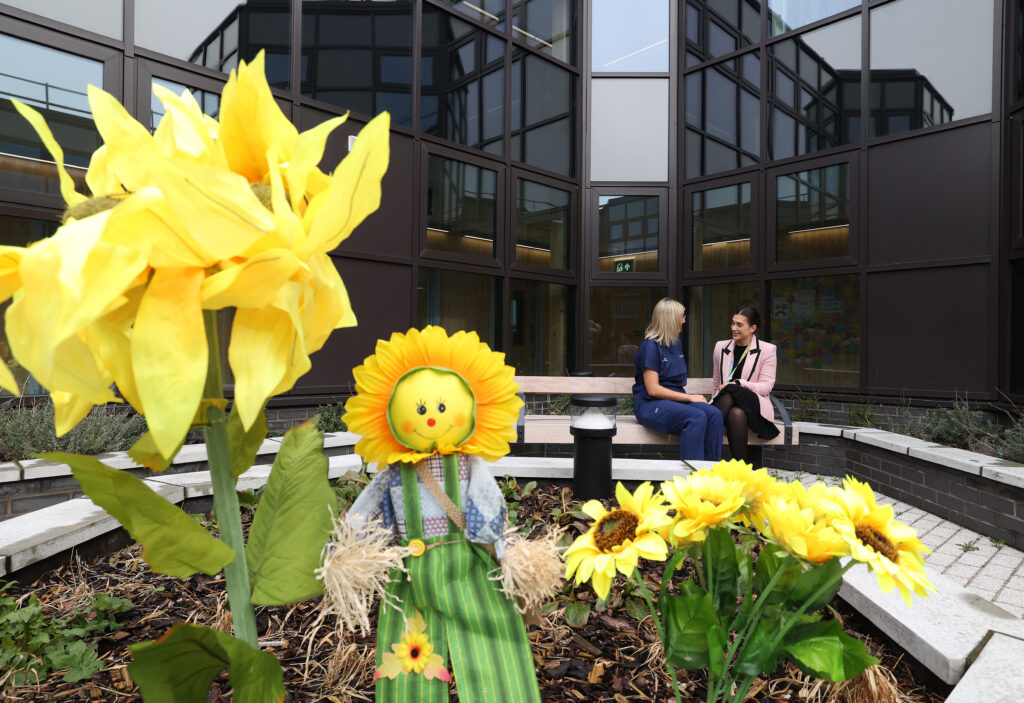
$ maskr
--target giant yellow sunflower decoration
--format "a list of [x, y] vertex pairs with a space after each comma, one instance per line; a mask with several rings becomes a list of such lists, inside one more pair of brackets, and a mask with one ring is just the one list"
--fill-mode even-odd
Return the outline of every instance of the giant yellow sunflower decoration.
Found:
[[343, 419], [350, 431], [362, 435], [354, 450], [366, 461], [387, 464], [402, 462], [414, 463], [433, 454], [467, 453], [492, 462], [509, 452], [508, 443], [516, 438], [515, 424], [522, 401], [517, 395], [519, 388], [514, 379], [514, 369], [504, 364], [504, 354], [490, 350], [474, 332], [457, 332], [450, 336], [441, 327], [427, 326], [422, 330], [410, 329], [407, 334], [394, 333], [389, 341], [379, 340], [374, 353], [353, 371], [356, 394], [347, 401]]

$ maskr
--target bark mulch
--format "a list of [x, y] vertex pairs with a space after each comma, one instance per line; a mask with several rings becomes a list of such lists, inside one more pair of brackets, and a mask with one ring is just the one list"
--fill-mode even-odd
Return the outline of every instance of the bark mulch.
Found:
[[[106, 667], [88, 680], [67, 684], [57, 672], [35, 685], [0, 689], [1, 700], [19, 703], [33, 701], [106, 701], [128, 703], [142, 700], [126, 669], [130, 661], [127, 645], [158, 638], [175, 622], [186, 621], [231, 631], [223, 579], [197, 576], [184, 580], [154, 574], [142, 559], [140, 546], [136, 545], [87, 562], [79, 560], [50, 572], [32, 584], [15, 586], [7, 592], [22, 596], [34, 591], [48, 613], [63, 614], [85, 603], [90, 594], [103, 592], [133, 601], [135, 609], [119, 615], [119, 629], [87, 642], [95, 646]], [[636, 604], [614, 594], [600, 612], [594, 609], [596, 598], [590, 588], [565, 589], [545, 617], [547, 625], [530, 629], [543, 701], [615, 701], [673, 701], [655, 628], [649, 618], [640, 621]], [[288, 607], [256, 608], [261, 646], [281, 659], [288, 691], [294, 701], [373, 701], [374, 635], [338, 635], [331, 618], [321, 619], [316, 600]], [[950, 690], [839, 600], [832, 605], [848, 631], [866, 641], [873, 654], [884, 662], [854, 684], [828, 684], [804, 677], [797, 670], [783, 665], [769, 678], [757, 681], [748, 700], [762, 703], [781, 701], [812, 703], [942, 703]], [[539, 487], [523, 498], [509, 491], [510, 506], [527, 532], [554, 521], [564, 525], [571, 539], [586, 528], [568, 488], [556, 486]], [[702, 672], [679, 672], [685, 701], [703, 701], [705, 692]], [[564, 607], [571, 599], [592, 604], [591, 615], [585, 624], [574, 628], [565, 621]], [[231, 700], [230, 685], [225, 674], [215, 681], [207, 702]], [[657, 563], [644, 574], [651, 585], [660, 581], [661, 569]]]

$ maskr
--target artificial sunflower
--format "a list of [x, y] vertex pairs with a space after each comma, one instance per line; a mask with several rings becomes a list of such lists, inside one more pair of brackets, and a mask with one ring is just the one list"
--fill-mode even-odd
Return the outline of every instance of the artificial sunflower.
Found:
[[447, 682], [451, 680], [451, 675], [444, 667], [444, 659], [438, 654], [434, 653], [434, 648], [425, 632], [426, 624], [419, 611], [414, 611], [414, 615], [407, 620], [406, 629], [400, 642], [392, 645], [393, 653], [383, 653], [381, 666], [375, 671], [374, 678], [395, 678], [400, 674], [423, 674], [427, 680], [437, 678]]
[[[250, 65], [243, 62], [229, 77], [221, 103], [220, 122], [204, 114], [187, 90], [180, 97], [156, 85], [154, 92], [167, 109], [154, 135], [132, 118], [113, 96], [90, 85], [88, 100], [104, 145], [93, 154], [85, 180], [94, 196], [78, 193], [63, 164], [63, 153], [39, 112], [14, 100], [15, 107], [32, 124], [56, 162], [67, 210], [64, 224], [53, 237], [22, 250], [15, 277], [0, 262], [0, 300], [15, 297], [5, 319], [13, 355], [52, 394], [58, 435], [69, 431], [95, 404], [124, 399], [145, 416], [159, 453], [169, 458], [180, 444], [199, 408], [209, 368], [203, 311], [236, 307], [228, 355], [235, 381], [235, 405], [245, 428], [249, 428], [270, 396], [288, 390], [310, 367], [309, 355], [321, 348], [333, 328], [356, 324], [346, 289], [328, 254], [381, 202], [380, 180], [388, 164], [389, 119], [386, 113], [369, 123], [331, 177], [318, 169], [329, 133], [345, 119], [338, 117], [300, 134], [280, 111], [265, 81], [262, 52]], [[17, 392], [8, 376], [0, 372], [0, 385]], [[115, 398], [110, 385], [115, 384], [122, 398]]]
[[711, 471], [703, 470], [694, 472], [685, 477], [676, 477], [662, 484], [662, 490], [669, 507], [675, 510], [674, 518], [664, 531], [674, 545], [689, 542], [700, 542], [704, 540], [708, 529], [731, 520], [745, 504], [744, 484], [731, 480]]
[[596, 594], [601, 598], [607, 598], [612, 580], [617, 572], [628, 576], [636, 569], [639, 558], [663, 562], [667, 556], [667, 546], [663, 537], [657, 534], [667, 520], [667, 508], [661, 495], [655, 494], [651, 482], [643, 482], [632, 495], [620, 482], [616, 487], [616, 498], [620, 507], [608, 511], [598, 500], [589, 500], [581, 509], [595, 521], [588, 532], [579, 536], [564, 554], [567, 580], [575, 575], [575, 583], [580, 584], [590, 580]]
[[824, 563], [832, 558], [849, 554], [849, 548], [841, 533], [835, 528], [831, 519], [816, 505], [816, 501], [798, 481], [786, 485], [786, 490], [776, 490], [759, 503], [756, 522], [767, 539], [774, 542], [799, 559], [812, 564]]
[[509, 442], [516, 438], [515, 422], [523, 402], [517, 395], [519, 388], [514, 379], [514, 369], [504, 364], [504, 354], [490, 350], [474, 332], [459, 331], [449, 337], [443, 328], [428, 325], [422, 330], [410, 329], [406, 334], [393, 333], [389, 341], [379, 340], [374, 353], [353, 370], [356, 394], [347, 400], [343, 419], [350, 431], [362, 435], [354, 450], [366, 461], [387, 464], [402, 462], [414, 463], [433, 454], [467, 453], [493, 462], [509, 452]]
[[923, 597], [936, 587], [928, 580], [924, 566], [923, 554], [931, 551], [917, 539], [916, 530], [894, 519], [892, 505], [878, 505], [873, 491], [869, 485], [848, 476], [844, 480], [842, 490], [831, 490], [831, 499], [821, 498], [822, 507], [831, 515], [835, 527], [849, 545], [849, 553], [854, 560], [866, 563], [875, 574], [882, 591], [887, 592], [896, 587], [906, 603], [910, 605], [912, 592]]
[[750, 525], [752, 516], [756, 514], [761, 501], [769, 496], [772, 492], [777, 480], [764, 468], [754, 470], [752, 465], [743, 461], [732, 459], [727, 461], [719, 461], [712, 466], [710, 473], [720, 477], [728, 483], [740, 485], [744, 500], [744, 504], [736, 515], [736, 520]]

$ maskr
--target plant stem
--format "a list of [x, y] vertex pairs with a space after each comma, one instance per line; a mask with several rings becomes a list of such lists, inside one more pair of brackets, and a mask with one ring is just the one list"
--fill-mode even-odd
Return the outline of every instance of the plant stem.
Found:
[[[677, 703], [682, 703], [674, 665], [669, 662], [667, 658], [667, 647], [660, 617], [655, 607], [642, 575], [636, 567], [633, 573], [638, 581], [641, 594], [645, 601], [648, 607], [657, 632], [666, 654], [666, 664], [670, 677], [674, 696]], [[667, 568], [674, 568], [674, 564], [670, 562]]]
[[731, 703], [742, 703], [753, 682], [755, 677], [747, 675], [738, 686], [735, 696], [731, 699]]
[[[824, 584], [815, 591], [801, 606], [792, 616], [781, 625], [771, 643], [771, 648], [774, 649], [782, 640], [788, 632], [799, 620], [801, 616], [805, 613], [810, 603], [815, 601], [823, 594], [833, 587], [835, 581], [829, 581]], [[850, 559], [838, 575], [838, 579], [841, 581], [844, 574], [860, 562]]]
[[[222, 408], [210, 405], [207, 409], [207, 423], [205, 430], [209, 466], [214, 495], [214, 505], [217, 515], [220, 538], [235, 551], [235, 559], [224, 568], [229, 603], [235, 636], [254, 648], [258, 647], [257, 630], [250, 595], [251, 594], [235, 479], [232, 475], [232, 464], [228, 439], [226, 415]], [[205, 399], [218, 399], [223, 397], [218, 336], [215, 311], [203, 311], [209, 351], [209, 367], [204, 393]]]

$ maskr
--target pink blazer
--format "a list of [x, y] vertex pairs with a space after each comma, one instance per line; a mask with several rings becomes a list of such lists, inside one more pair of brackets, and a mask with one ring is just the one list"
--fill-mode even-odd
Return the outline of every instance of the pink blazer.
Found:
[[[776, 379], [777, 357], [777, 349], [775, 345], [759, 340], [755, 334], [752, 339], [751, 348], [744, 362], [740, 380], [740, 385], [753, 391], [759, 396], [761, 415], [769, 421], [774, 421], [774, 410], [769, 397]], [[716, 342], [713, 354], [713, 384], [712, 397], [716, 396], [724, 379], [728, 376], [734, 343], [732, 339]]]

